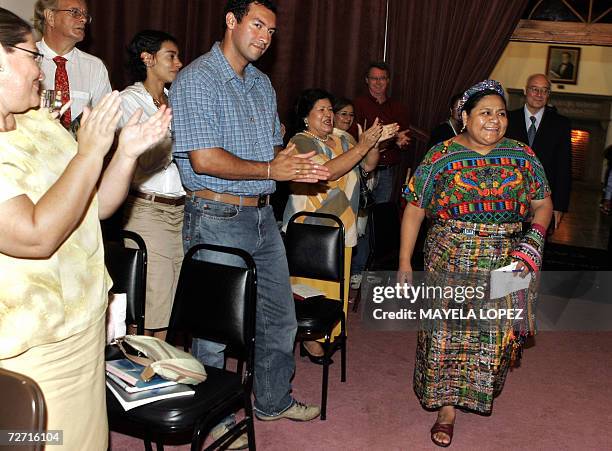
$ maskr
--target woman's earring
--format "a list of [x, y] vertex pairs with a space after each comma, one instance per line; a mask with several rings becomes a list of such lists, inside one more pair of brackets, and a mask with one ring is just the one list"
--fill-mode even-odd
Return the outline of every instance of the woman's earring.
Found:
[[464, 124], [460, 132], [461, 133], [463, 133], [466, 129], [466, 125]]
[[309, 126], [308, 119], [306, 118], [304, 118], [304, 123], [307, 129]]

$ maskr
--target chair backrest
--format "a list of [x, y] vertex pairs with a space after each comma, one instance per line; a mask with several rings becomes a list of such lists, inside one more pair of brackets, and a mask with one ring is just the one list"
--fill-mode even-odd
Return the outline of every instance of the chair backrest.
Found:
[[137, 324], [137, 334], [144, 334], [144, 327], [146, 292], [147, 252], [144, 240], [135, 232], [123, 230], [120, 233], [121, 238], [128, 239], [136, 243], [138, 249], [128, 248], [121, 242], [105, 241], [105, 263], [113, 282], [112, 292], [117, 293], [126, 293], [127, 301], [126, 324]]
[[[288, 222], [285, 239], [285, 245], [290, 274], [297, 277], [301, 277], [332, 281], [340, 283], [340, 299], [344, 299], [344, 249], [345, 237], [344, 226], [339, 218], [331, 214], [307, 212], [298, 212], [292, 216]], [[299, 217], [306, 217], [305, 222], [295, 222]]]
[[[252, 258], [245, 250], [209, 244], [199, 244], [189, 250], [183, 260], [167, 334], [167, 341], [174, 344], [178, 335], [197, 337], [226, 344], [232, 355], [247, 362], [247, 371], [252, 364], [254, 349], [254, 336], [256, 304], [256, 267]], [[243, 267], [229, 265], [200, 259], [221, 255], [237, 257], [243, 262]]]
[[[46, 407], [43, 394], [36, 382], [24, 375], [0, 368], [0, 390], [2, 401], [0, 404], [0, 430], [7, 431], [25, 430], [30, 431], [44, 432], [46, 429]], [[39, 443], [28, 446], [19, 446], [18, 449], [23, 451], [32, 450], [42, 450], [45, 446]]]
[[370, 209], [368, 221], [370, 253], [367, 265], [367, 270], [382, 269], [386, 269], [393, 270], [397, 269], [398, 262], [395, 256], [399, 255], [400, 239], [400, 230], [401, 226], [399, 216], [399, 211], [397, 205], [393, 202], [386, 202], [373, 205]]

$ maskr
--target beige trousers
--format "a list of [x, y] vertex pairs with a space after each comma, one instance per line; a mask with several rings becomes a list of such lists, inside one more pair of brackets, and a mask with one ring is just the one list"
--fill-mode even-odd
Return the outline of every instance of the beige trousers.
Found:
[[[165, 329], [168, 325], [183, 258], [182, 228], [183, 224], [184, 210], [183, 206], [167, 205], [130, 196], [126, 204], [124, 215], [124, 228], [137, 233], [143, 238], [146, 244], [148, 260], [147, 267], [147, 282], [145, 316], [145, 329]], [[126, 246], [132, 246], [131, 240], [126, 240]]]
[[103, 316], [85, 330], [59, 342], [34, 347], [16, 357], [0, 360], [0, 367], [26, 375], [38, 383], [44, 395], [47, 411], [47, 430], [63, 430], [63, 446], [48, 446], [46, 449], [72, 451], [86, 451], [106, 450], [108, 446], [108, 430], [105, 395], [104, 347], [105, 343], [105, 318]]

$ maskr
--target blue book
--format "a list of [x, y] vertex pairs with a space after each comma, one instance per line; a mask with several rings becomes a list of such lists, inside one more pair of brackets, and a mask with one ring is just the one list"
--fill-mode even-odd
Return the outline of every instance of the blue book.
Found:
[[108, 376], [118, 385], [126, 391], [130, 393], [134, 393], [147, 390], [175, 385], [178, 383], [161, 378], [158, 374], [156, 375], [147, 382], [143, 381], [140, 376], [144, 369], [143, 366], [131, 361], [126, 358], [106, 362], [106, 371]]
[[135, 385], [131, 385], [114, 374], [107, 371], [106, 376], [127, 392], [130, 393], [135, 393], [156, 388], [168, 387], [169, 386], [177, 385], [177, 382], [166, 380], [157, 375], [153, 377], [150, 381], [146, 382], [140, 380]]
[[157, 388], [136, 393], [128, 393], [122, 389], [111, 379], [107, 377], [106, 382], [107, 387], [126, 411], [136, 407], [160, 400], [184, 396], [193, 396], [195, 392], [191, 387], [185, 384], [176, 384], [173, 386]]

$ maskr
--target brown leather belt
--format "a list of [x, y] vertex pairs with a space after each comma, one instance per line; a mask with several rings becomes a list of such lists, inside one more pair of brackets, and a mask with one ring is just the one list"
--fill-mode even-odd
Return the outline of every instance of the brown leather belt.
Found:
[[185, 204], [185, 196], [175, 197], [165, 197], [161, 195], [140, 192], [138, 191], [130, 190], [130, 194], [131, 196], [149, 201], [161, 203], [174, 206], [179, 206]]
[[249, 196], [234, 195], [226, 193], [219, 193], [206, 189], [192, 192], [187, 191], [187, 194], [204, 199], [225, 203], [237, 206], [245, 206], [261, 208], [269, 205], [269, 195]]

